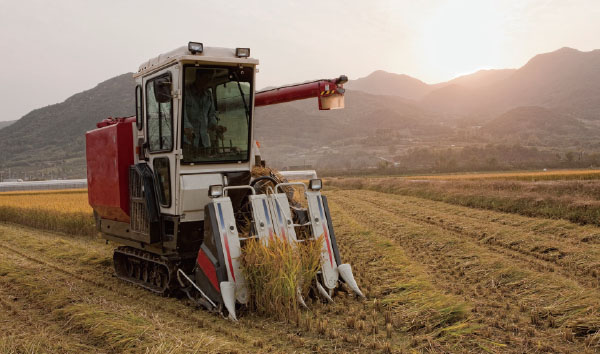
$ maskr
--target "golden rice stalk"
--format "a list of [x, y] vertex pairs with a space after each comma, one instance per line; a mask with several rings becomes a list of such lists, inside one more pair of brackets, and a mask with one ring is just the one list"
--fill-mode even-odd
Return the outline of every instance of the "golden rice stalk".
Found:
[[[255, 166], [252, 169], [251, 174], [253, 178], [256, 178], [264, 176], [269, 176], [276, 180], [279, 183], [284, 183], [289, 181], [275, 169], [269, 167]], [[300, 191], [295, 188], [291, 186], [286, 186], [282, 188], [287, 195], [291, 205], [296, 207], [305, 206], [306, 203], [303, 196]], [[262, 185], [263, 190], [260, 191], [263, 193], [267, 193], [267, 187], [269, 186], [273, 188], [275, 186], [271, 183], [266, 183]]]
[[276, 236], [268, 245], [255, 238], [249, 240], [245, 243], [241, 258], [241, 263], [251, 298], [250, 303], [253, 310], [260, 314], [282, 318], [286, 317], [293, 318], [298, 315], [299, 311], [297, 299], [297, 289], [300, 288], [303, 294], [307, 294], [311, 284], [319, 269], [319, 261], [322, 239], [316, 241], [299, 243], [293, 246]]

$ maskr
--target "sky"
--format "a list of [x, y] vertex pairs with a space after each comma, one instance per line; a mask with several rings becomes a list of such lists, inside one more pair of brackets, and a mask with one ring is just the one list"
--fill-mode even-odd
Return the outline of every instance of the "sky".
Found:
[[257, 88], [331, 77], [347, 74], [351, 80], [366, 76], [377, 69], [409, 75], [429, 83], [441, 82], [482, 69], [520, 67], [536, 54], [552, 51], [566, 46], [586, 51], [600, 48], [600, 0], [373, 0], [317, 1], [245, 0], [174, 0], [170, 1], [92, 0], [0, 0], [0, 103], [2, 107], [1, 121], [18, 119], [33, 109], [60, 102], [74, 94], [93, 87], [100, 82], [123, 73], [136, 71], [139, 65], [150, 58], [193, 41], [203, 42], [205, 46], [250, 47], [252, 56], [260, 60]]

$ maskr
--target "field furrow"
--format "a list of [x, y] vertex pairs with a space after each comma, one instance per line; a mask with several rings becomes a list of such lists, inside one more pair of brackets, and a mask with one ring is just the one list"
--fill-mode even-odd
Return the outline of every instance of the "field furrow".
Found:
[[0, 352], [5, 353], [17, 352], [22, 353], [51, 352], [55, 353], [73, 351], [83, 352], [100, 351], [98, 347], [89, 343], [87, 337], [74, 333], [69, 336], [65, 336], [65, 327], [53, 321], [49, 321], [45, 318], [46, 310], [23, 298], [21, 292], [4, 286], [0, 284], [0, 326], [3, 330], [3, 335], [0, 341]]
[[[48, 322], [63, 328], [63, 335], [69, 333], [68, 337], [77, 336], [87, 339], [85, 344], [96, 352], [109, 352], [140, 351], [144, 348], [152, 348], [157, 352], [167, 352], [171, 350], [175, 352], [194, 351], [204, 347], [206, 352], [219, 352], [235, 348], [232, 341], [227, 341], [223, 335], [215, 334], [210, 335], [189, 323], [178, 321], [177, 317], [166, 312], [158, 314], [152, 307], [143, 308], [144, 302], [132, 301], [133, 298], [124, 299], [120, 295], [110, 292], [62, 272], [54, 272], [42, 263], [33, 261], [7, 250], [1, 250], [2, 268], [6, 274], [0, 278], [0, 287], [5, 291], [19, 295], [19, 300], [27, 303], [38, 310], [39, 321]], [[191, 335], [196, 339], [193, 343], [184, 338]], [[65, 352], [71, 352], [73, 347], [66, 345]]]
[[[384, 194], [376, 194], [370, 193], [367, 199], [374, 206], [391, 212], [395, 212], [413, 221], [434, 226], [475, 239], [482, 245], [486, 245], [494, 250], [528, 262], [539, 270], [551, 272], [555, 271], [572, 278], [588, 287], [598, 287], [600, 274], [600, 245], [583, 241], [600, 234], [600, 229], [592, 226], [583, 227], [563, 221], [524, 217], [519, 215], [477, 210], [410, 197], [392, 198]], [[357, 192], [360, 198], [363, 192]]]
[[[592, 330], [596, 324], [596, 311], [600, 303], [598, 289], [590, 284], [583, 285], [572, 279], [571, 273], [561, 274], [552, 271], [551, 267], [540, 267], [538, 258], [516, 257], [513, 252], [501, 252], [507, 250], [465, 233], [460, 214], [469, 209], [453, 206], [454, 212], [448, 210], [448, 204], [368, 191], [335, 191], [330, 198], [359, 223], [373, 230], [383, 237], [399, 242], [410, 257], [426, 265], [431, 281], [440, 289], [461, 297], [472, 307], [471, 317], [482, 326], [475, 331], [480, 335], [503, 345], [502, 351], [527, 352], [538, 350], [556, 352], [593, 350], [587, 345], [596, 345], [593, 337], [573, 338], [574, 329], [589, 326]], [[461, 227], [447, 227], [441, 224], [427, 222], [427, 217], [435, 216], [439, 209], [444, 209], [444, 222]], [[489, 232], [494, 232], [495, 224], [480, 220], [480, 227], [487, 226]]]
[[[243, 351], [251, 351], [271, 348], [270, 342], [292, 348], [296, 345], [287, 337], [287, 333], [263, 333], [260, 323], [244, 323], [245, 319], [236, 324], [188, 305], [186, 301], [170, 298], [159, 297], [118, 280], [112, 276], [111, 254], [113, 249], [95, 240], [73, 240], [53, 234], [40, 233], [21, 228], [10, 228], [12, 232], [6, 232], [5, 227], [0, 227], [4, 232], [0, 233], [2, 241], [2, 269], [6, 269], [0, 280], [10, 279], [24, 294], [32, 291], [27, 286], [35, 284], [49, 292], [53, 292], [57, 284], [69, 283], [73, 292], [77, 292], [85, 296], [92, 294], [102, 301], [110, 301], [110, 308], [126, 305], [130, 306], [130, 312], [156, 317], [165, 323], [164, 333], [170, 333], [169, 336], [182, 343], [188, 343], [193, 338], [202, 338], [208, 334], [212, 337], [217, 337], [216, 342], [229, 344], [210, 347], [203, 351], [220, 351], [228, 348], [233, 351], [241, 345], [248, 348]], [[141, 346], [179, 348], [176, 344], [151, 341], [141, 342]], [[61, 294], [53, 297], [59, 299], [70, 298], [71, 294]], [[179, 349], [186, 351], [191, 348], [186, 346]], [[51, 283], [46, 283], [47, 278], [52, 279]], [[98, 255], [104, 253], [104, 258]], [[43, 304], [48, 308], [48, 302]]]
[[[41, 313], [43, 320], [56, 324], [68, 333], [80, 334], [93, 340], [89, 345], [99, 352], [144, 351], [149, 348], [158, 352], [186, 352], [202, 348], [201, 352], [270, 351], [301, 352], [317, 350], [347, 351], [363, 351], [367, 348], [384, 349], [390, 346], [383, 312], [375, 312], [375, 305], [368, 301], [361, 301], [341, 293], [333, 305], [311, 304], [311, 311], [304, 313], [302, 317], [283, 322], [247, 314], [235, 323], [192, 306], [183, 299], [159, 297], [115, 278], [112, 274], [112, 246], [91, 238], [76, 238], [14, 226], [0, 225], [0, 289], [14, 293], [28, 294], [26, 300], [41, 309], [53, 309], [46, 313]], [[371, 321], [368, 327], [347, 328], [345, 310], [349, 307], [357, 308], [356, 313]], [[107, 338], [116, 334], [111, 323], [130, 329], [113, 340]], [[373, 326], [379, 327], [373, 335], [368, 335]], [[203, 344], [202, 338], [217, 345]]]
[[[65, 234], [9, 224], [0, 224], [0, 345], [0, 352], [96, 352], [100, 353], [255, 352], [434, 352], [453, 353], [594, 352], [600, 349], [600, 286], [600, 227], [577, 225], [564, 220], [553, 220], [465, 207], [427, 199], [365, 190], [334, 190], [327, 193], [335, 231], [343, 262], [351, 264], [356, 278], [368, 299], [361, 300], [341, 289], [331, 305], [311, 300], [298, 317], [277, 320], [240, 309], [240, 322], [233, 322], [193, 306], [187, 299], [160, 297], [116, 278], [112, 266], [113, 245], [88, 235], [88, 228], [71, 225], [68, 214], [37, 215], [14, 209], [15, 217], [2, 220], [16, 222], [36, 216], [43, 225], [25, 224], [45, 228], [44, 220], [52, 220], [57, 229], [71, 233]], [[80, 225], [93, 223], [84, 218]]]

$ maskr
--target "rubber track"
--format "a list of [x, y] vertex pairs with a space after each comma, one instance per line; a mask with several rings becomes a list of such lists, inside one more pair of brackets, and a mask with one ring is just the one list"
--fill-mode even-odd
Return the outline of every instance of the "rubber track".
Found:
[[[158, 256], [154, 254], [127, 246], [121, 246], [114, 250], [114, 263], [115, 273], [118, 278], [136, 285], [162, 296], [167, 296], [175, 291], [179, 288], [177, 281], [175, 279], [176, 266], [174, 264], [170, 264], [166, 262]], [[166, 271], [168, 278], [163, 289], [154, 285], [132, 277], [127, 276], [123, 274], [119, 274], [116, 263], [116, 258], [118, 254], [125, 256], [127, 261], [130, 261], [131, 257], [151, 263], [157, 264], [163, 267]]]

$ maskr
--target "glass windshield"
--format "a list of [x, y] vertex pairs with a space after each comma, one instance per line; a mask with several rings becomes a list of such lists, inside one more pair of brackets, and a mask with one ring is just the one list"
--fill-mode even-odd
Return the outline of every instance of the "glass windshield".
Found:
[[183, 163], [245, 161], [249, 160], [250, 133], [252, 78], [252, 68], [223, 68], [186, 66], [184, 72], [182, 139]]

